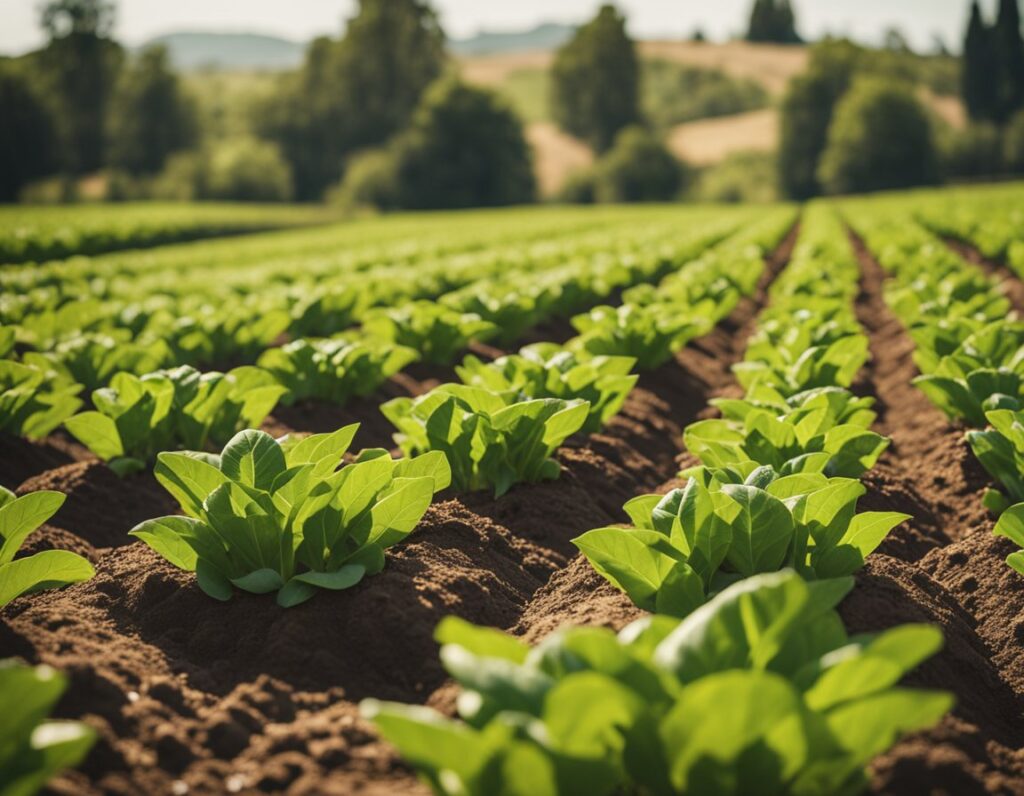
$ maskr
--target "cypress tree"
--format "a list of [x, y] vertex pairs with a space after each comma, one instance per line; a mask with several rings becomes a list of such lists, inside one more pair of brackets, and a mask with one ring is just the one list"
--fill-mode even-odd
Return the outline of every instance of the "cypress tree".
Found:
[[994, 54], [997, 60], [995, 119], [1001, 124], [1007, 122], [1016, 111], [1024, 106], [1024, 40], [1021, 35], [1021, 22], [1017, 0], [1001, 0], [996, 23], [992, 33]]
[[997, 85], [996, 65], [994, 56], [992, 31], [985, 24], [978, 2], [973, 0], [964, 42], [962, 78], [961, 83], [962, 97], [971, 119], [977, 121], [990, 121], [996, 117]]
[[774, 5], [772, 0], [755, 0], [751, 12], [747, 36], [747, 40], [753, 42], [760, 42], [769, 41], [770, 35], [771, 19]]

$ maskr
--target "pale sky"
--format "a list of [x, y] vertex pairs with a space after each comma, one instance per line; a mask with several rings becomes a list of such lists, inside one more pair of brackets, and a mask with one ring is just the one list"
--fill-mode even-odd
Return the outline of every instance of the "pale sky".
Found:
[[[337, 34], [344, 19], [352, 13], [356, 0], [119, 0], [116, 34], [121, 41], [134, 46], [157, 34], [183, 30], [261, 32], [298, 40], [307, 40], [318, 34]], [[899, 26], [915, 46], [930, 47], [933, 32], [941, 34], [951, 48], [959, 48], [969, 6], [968, 0], [794, 0], [800, 32], [815, 38], [824, 32], [847, 35], [865, 41], [876, 41], [888, 26]], [[627, 14], [632, 35], [643, 38], [669, 38], [685, 36], [699, 24], [711, 38], [725, 38], [743, 29], [752, 0], [619, 0], [618, 4]], [[433, 0], [449, 36], [462, 37], [484, 29], [523, 29], [544, 21], [578, 23], [594, 13], [602, 0], [517, 0], [510, 2], [491, 0]], [[0, 0], [0, 54], [18, 54], [37, 47], [42, 41], [37, 22], [39, 0]], [[992, 13], [998, 0], [982, 0], [984, 9]]]

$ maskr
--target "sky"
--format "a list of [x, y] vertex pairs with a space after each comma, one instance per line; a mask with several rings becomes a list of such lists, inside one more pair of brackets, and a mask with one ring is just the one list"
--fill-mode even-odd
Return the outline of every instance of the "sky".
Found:
[[[185, 30], [268, 33], [303, 41], [320, 34], [336, 34], [355, 7], [355, 0], [119, 0], [115, 35], [128, 45], [138, 45], [157, 34]], [[967, 17], [968, 0], [793, 0], [800, 30], [805, 36], [816, 37], [826, 32], [850, 36], [863, 41], [878, 41], [882, 31], [891, 26], [899, 27], [915, 47], [931, 47], [933, 34], [940, 34], [950, 47], [958, 48]], [[686, 36], [699, 25], [711, 39], [724, 39], [743, 30], [752, 0], [617, 0], [627, 15], [631, 33], [638, 38], [676, 38]], [[433, 0], [448, 35], [462, 38], [482, 30], [520, 30], [545, 21], [577, 23], [592, 15], [602, 0]], [[20, 54], [41, 45], [41, 37], [38, 27], [38, 0], [0, 0], [0, 54]], [[997, 0], [982, 0], [983, 8], [993, 14]]]

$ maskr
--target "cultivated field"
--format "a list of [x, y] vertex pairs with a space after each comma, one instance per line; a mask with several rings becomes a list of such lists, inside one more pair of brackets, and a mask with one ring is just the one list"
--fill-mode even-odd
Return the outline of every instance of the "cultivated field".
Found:
[[[42, 771], [70, 765], [49, 787], [62, 794], [150, 793], [483, 794], [1024, 793], [1024, 322], [1024, 184], [791, 205], [545, 208], [402, 215], [161, 245], [169, 228], [177, 239], [239, 232], [219, 208], [127, 206], [104, 222], [69, 213], [55, 237], [52, 222], [1, 226], [0, 485], [0, 648], [0, 656], [51, 666], [67, 680], [62, 698], [47, 674], [18, 687], [39, 703], [16, 728], [30, 729], [48, 715], [67, 721], [61, 742], [23, 734], [5, 742]], [[79, 239], [82, 256], [26, 262], [25, 251], [63, 255]], [[299, 210], [279, 217], [280, 226], [311, 221]], [[260, 209], [248, 223], [275, 225]]]

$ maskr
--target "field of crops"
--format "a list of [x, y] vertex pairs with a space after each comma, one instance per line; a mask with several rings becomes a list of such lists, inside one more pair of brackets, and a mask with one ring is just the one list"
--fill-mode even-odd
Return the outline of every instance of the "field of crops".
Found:
[[[160, 220], [160, 211], [32, 226], [0, 216], [0, 445], [0, 701], [0, 793], [127, 794], [245, 793], [506, 796], [633, 794], [1024, 794], [1024, 321], [1024, 185], [1007, 184], [793, 205], [545, 208], [395, 216], [241, 235], [214, 207]], [[315, 220], [299, 210], [255, 226], [295, 226]], [[172, 237], [219, 237], [161, 246], [162, 229], [188, 230]]]

